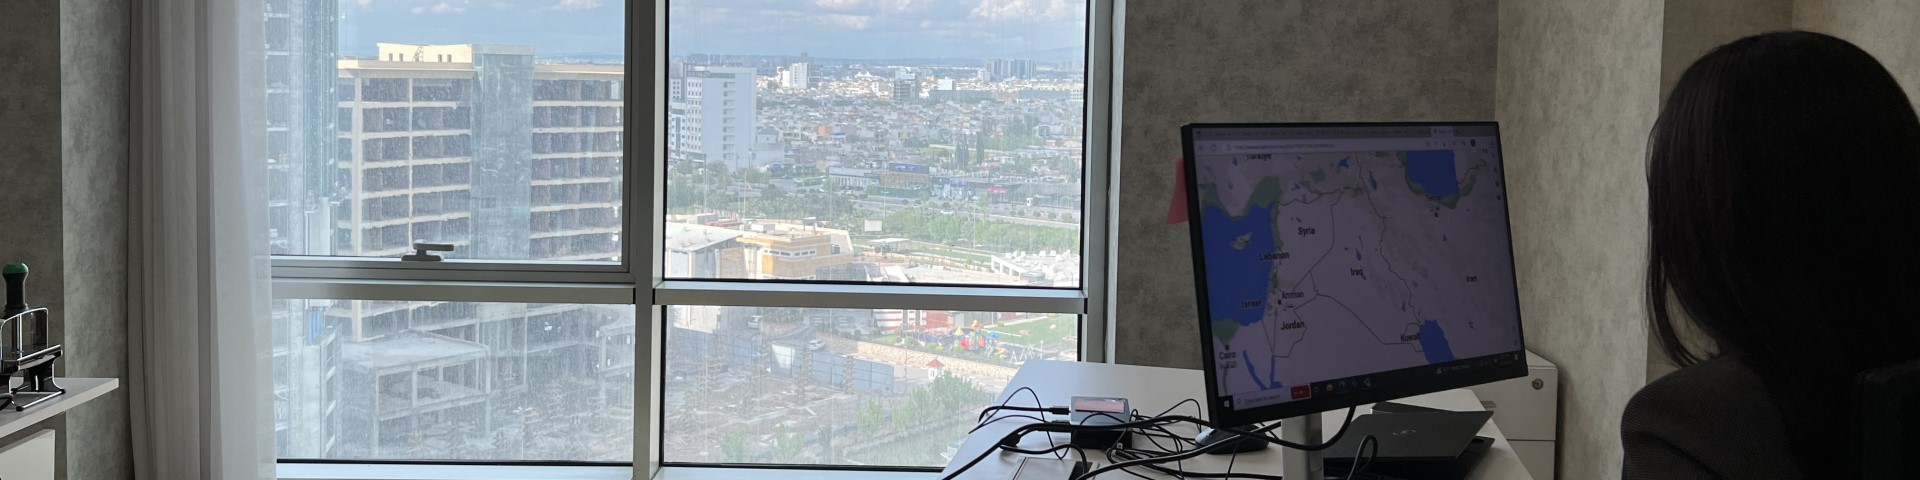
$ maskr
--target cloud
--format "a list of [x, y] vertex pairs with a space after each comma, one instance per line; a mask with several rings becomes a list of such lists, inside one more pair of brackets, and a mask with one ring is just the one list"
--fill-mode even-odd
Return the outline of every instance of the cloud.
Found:
[[827, 58], [914, 58], [947, 57], [979, 58], [1080, 45], [1084, 42], [1085, 0], [669, 0], [668, 36], [674, 54], [797, 54], [804, 52]]
[[595, 9], [602, 6], [604, 0], [561, 0], [551, 8], [556, 10], [567, 11], [577, 11]]
[[374, 0], [354, 0], [356, 4], [360, 7], [365, 8], [371, 7]]
[[926, 0], [814, 0], [813, 5], [822, 9], [840, 11], [856, 10], [874, 13], [900, 13], [918, 9], [923, 9], [934, 2]]
[[972, 17], [993, 21], [1049, 21], [1066, 20], [1074, 18], [1085, 18], [1085, 1], [1059, 0], [982, 0], [972, 11]]
[[873, 17], [865, 15], [831, 14], [826, 14], [818, 17], [818, 21], [828, 26], [839, 28], [855, 30], [863, 30], [867, 28], [873, 19]]
[[442, 1], [429, 5], [415, 6], [410, 9], [411, 13], [418, 14], [430, 13], [439, 14], [462, 14], [467, 11], [466, 2], [462, 0], [458, 6], [447, 1]]

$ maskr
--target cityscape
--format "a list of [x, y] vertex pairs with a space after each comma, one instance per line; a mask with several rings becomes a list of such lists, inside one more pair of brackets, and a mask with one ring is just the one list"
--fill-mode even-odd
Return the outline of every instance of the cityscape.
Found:
[[[1078, 359], [1078, 316], [995, 312], [667, 306], [665, 335], [665, 419], [635, 418], [635, 344], [645, 338], [632, 306], [282, 299], [273, 303], [275, 429], [281, 458], [630, 462], [636, 422], [662, 421], [668, 462], [936, 466], [945, 464], [973, 417], [1028, 359]], [[886, 60], [669, 51], [666, 118], [641, 120], [665, 129], [665, 274], [672, 278], [1079, 288], [1085, 69], [1075, 45], [1025, 57]], [[343, 42], [340, 23], [352, 1], [268, 0], [266, 7], [271, 243], [274, 254], [397, 258], [418, 241], [453, 244], [448, 258], [503, 261], [620, 262], [622, 248], [626, 67], [618, 56], [545, 53], [536, 44]]]

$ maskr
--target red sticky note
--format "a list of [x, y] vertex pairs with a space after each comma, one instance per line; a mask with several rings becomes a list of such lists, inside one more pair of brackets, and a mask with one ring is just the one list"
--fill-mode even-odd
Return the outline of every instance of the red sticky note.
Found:
[[1174, 189], [1167, 215], [1166, 224], [1177, 224], [1186, 222], [1188, 218], [1188, 208], [1186, 203], [1185, 178], [1184, 158], [1177, 158], [1173, 161], [1176, 172]]

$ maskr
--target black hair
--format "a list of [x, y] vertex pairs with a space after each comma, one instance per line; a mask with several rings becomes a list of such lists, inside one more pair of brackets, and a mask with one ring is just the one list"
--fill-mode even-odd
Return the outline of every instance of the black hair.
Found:
[[1652, 332], [1667, 356], [1683, 367], [1701, 361], [1706, 354], [1683, 345], [1676, 324], [1688, 321], [1716, 344], [1719, 353], [1734, 353], [1763, 379], [1784, 420], [1803, 474], [1830, 470], [1816, 467], [1843, 459], [1852, 412], [1852, 380], [1859, 372], [1919, 357], [1920, 353], [1920, 215], [1920, 120], [1894, 77], [1868, 53], [1847, 41], [1814, 32], [1778, 32], [1742, 38], [1712, 50], [1689, 67], [1674, 87], [1651, 134], [1648, 164], [1649, 245], [1646, 290]]

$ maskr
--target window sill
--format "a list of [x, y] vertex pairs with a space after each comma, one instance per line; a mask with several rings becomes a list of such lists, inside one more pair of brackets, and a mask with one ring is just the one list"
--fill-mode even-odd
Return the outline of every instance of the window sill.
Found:
[[746, 479], [813, 480], [933, 480], [938, 478], [938, 472], [913, 472], [891, 471], [799, 469], [757, 468], [694, 467], [664, 467], [654, 480], [721, 480]]
[[[362, 464], [288, 464], [278, 464], [278, 480], [633, 480], [631, 469], [626, 467], [566, 466], [414, 465]], [[936, 472], [917, 472], [704, 467], [664, 467], [654, 480], [723, 480], [746, 479], [813, 480], [930, 480], [939, 477]]]
[[573, 466], [528, 466], [345, 464], [283, 463], [278, 465], [278, 480], [633, 480], [633, 470], [629, 467]]

